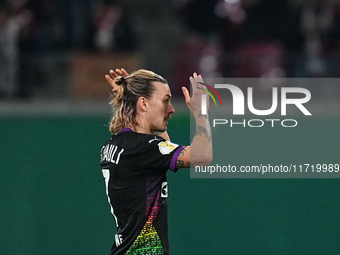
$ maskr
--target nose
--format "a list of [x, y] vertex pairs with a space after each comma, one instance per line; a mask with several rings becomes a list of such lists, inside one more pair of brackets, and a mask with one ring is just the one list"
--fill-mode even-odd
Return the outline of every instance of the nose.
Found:
[[176, 111], [175, 110], [170, 102], [168, 109], [168, 113], [171, 114], [172, 114]]

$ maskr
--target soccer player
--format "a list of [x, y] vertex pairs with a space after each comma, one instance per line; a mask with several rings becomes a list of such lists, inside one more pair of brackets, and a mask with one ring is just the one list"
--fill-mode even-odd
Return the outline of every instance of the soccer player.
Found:
[[165, 254], [169, 254], [167, 227], [167, 206], [166, 199], [168, 189], [166, 175], [168, 169], [175, 172], [180, 168], [189, 168], [196, 165], [208, 165], [212, 159], [212, 141], [210, 125], [207, 115], [201, 115], [201, 96], [203, 92], [200, 88], [204, 88], [202, 77], [194, 73], [190, 80], [192, 87], [192, 97], [190, 97], [189, 92], [185, 87], [182, 88], [186, 102], [196, 121], [196, 133], [190, 146], [180, 146], [169, 141], [169, 137], [166, 131], [168, 122], [175, 110], [171, 104], [171, 93], [166, 80], [153, 72], [145, 70], [139, 70], [128, 75], [124, 69], [117, 69], [116, 72], [110, 71], [111, 76], [106, 75], [106, 79], [113, 88], [114, 96], [111, 102], [113, 109], [113, 115], [110, 125], [110, 130], [113, 134], [107, 141], [101, 151], [101, 166], [106, 186], [106, 191], [117, 228], [114, 242], [111, 249], [110, 255], [129, 254]]

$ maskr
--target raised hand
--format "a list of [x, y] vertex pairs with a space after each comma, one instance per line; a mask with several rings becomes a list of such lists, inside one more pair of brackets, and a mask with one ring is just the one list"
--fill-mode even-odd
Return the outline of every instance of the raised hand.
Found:
[[[189, 79], [191, 83], [192, 89], [192, 96], [190, 99], [190, 95], [188, 90], [184, 87], [182, 87], [182, 89], [185, 99], [187, 105], [189, 109], [194, 115], [195, 116], [197, 116], [197, 114], [200, 114], [201, 108], [201, 100], [202, 94], [206, 94], [205, 93], [202, 89], [206, 89], [206, 86], [203, 85], [203, 80], [201, 75], [197, 75], [195, 72]], [[209, 96], [207, 99], [207, 108], [209, 108]]]
[[[186, 147], [182, 151], [178, 157], [176, 163], [176, 168], [186, 168], [198, 166], [208, 165], [211, 161], [213, 156], [212, 145], [212, 135], [208, 115], [202, 115], [201, 112], [202, 99], [202, 95], [205, 94], [206, 86], [203, 85], [203, 80], [201, 76], [194, 73], [192, 77], [189, 78], [191, 83], [192, 89], [192, 97], [190, 97], [189, 91], [184, 87], [182, 87], [183, 92], [188, 108], [192, 112], [195, 119], [196, 132], [190, 145]], [[209, 108], [209, 97], [207, 97], [207, 108]]]
[[105, 75], [105, 78], [109, 84], [113, 89], [112, 88], [112, 92], [118, 92], [119, 87], [114, 81], [115, 78], [119, 76], [122, 76], [127, 77], [128, 75], [127, 71], [123, 68], [119, 69], [114, 70], [116, 71], [111, 70], [109, 71], [110, 75]]

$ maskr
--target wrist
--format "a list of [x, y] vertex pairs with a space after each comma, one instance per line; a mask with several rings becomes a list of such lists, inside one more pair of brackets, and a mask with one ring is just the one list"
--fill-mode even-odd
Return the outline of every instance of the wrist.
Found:
[[195, 119], [203, 117], [205, 118], [209, 118], [209, 117], [208, 113], [203, 115], [201, 112], [202, 111], [193, 111], [192, 113]]

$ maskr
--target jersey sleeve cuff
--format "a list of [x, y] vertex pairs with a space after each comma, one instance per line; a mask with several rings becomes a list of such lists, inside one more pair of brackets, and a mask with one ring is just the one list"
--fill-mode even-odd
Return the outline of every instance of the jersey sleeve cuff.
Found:
[[179, 153], [187, 146], [180, 146], [180, 148], [179, 146], [173, 155], [170, 162], [170, 167], [169, 169], [174, 172], [177, 172], [178, 169], [176, 169], [176, 163]]

